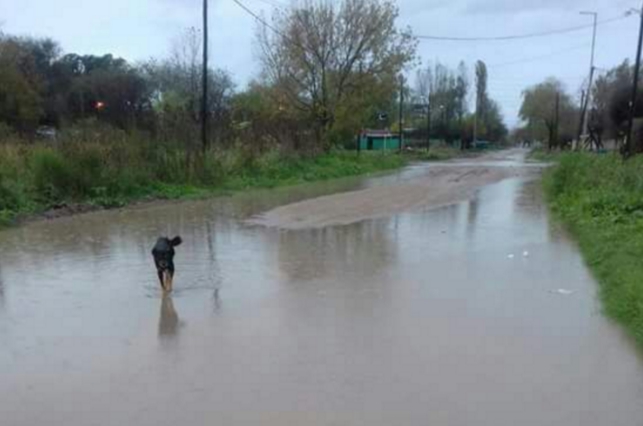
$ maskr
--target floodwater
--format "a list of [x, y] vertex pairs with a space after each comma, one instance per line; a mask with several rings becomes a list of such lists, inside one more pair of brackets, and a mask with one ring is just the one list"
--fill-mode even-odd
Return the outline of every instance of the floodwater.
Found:
[[[288, 230], [249, 225], [247, 219], [273, 208], [309, 198], [413, 180], [437, 165], [417, 165], [390, 176], [348, 180], [204, 201], [151, 205], [128, 210], [96, 213], [34, 224], [0, 233], [0, 424], [9, 426], [58, 425], [72, 426], [109, 425], [336, 425], [643, 426], [643, 359], [625, 335], [602, 315], [595, 284], [571, 239], [549, 220], [535, 177], [510, 178], [481, 188], [473, 198], [435, 209], [417, 208], [388, 217], [312, 229]], [[150, 250], [158, 234], [181, 235], [185, 243], [177, 248], [175, 293], [163, 299], [156, 280]]]

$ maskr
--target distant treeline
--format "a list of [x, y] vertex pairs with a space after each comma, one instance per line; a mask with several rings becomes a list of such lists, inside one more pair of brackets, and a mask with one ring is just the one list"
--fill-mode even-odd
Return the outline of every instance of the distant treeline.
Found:
[[[621, 145], [626, 137], [633, 80], [634, 67], [626, 60], [621, 64], [598, 75], [588, 92], [586, 85], [582, 90], [580, 96], [573, 97], [558, 79], [552, 77], [541, 83], [528, 88], [523, 93], [523, 100], [520, 115], [525, 125], [515, 130], [513, 138], [517, 140], [537, 140], [546, 142], [550, 148], [569, 148], [573, 139], [579, 139], [590, 148], [603, 148], [604, 140], [617, 140]], [[643, 96], [639, 96], [634, 110], [636, 123], [633, 134], [633, 148], [635, 152], [643, 152], [643, 128], [638, 121], [643, 115]]]
[[[431, 132], [431, 137], [468, 146], [474, 138], [498, 141], [507, 135], [498, 104], [487, 95], [487, 69], [482, 61], [475, 64], [475, 83], [471, 84], [464, 63], [455, 71], [438, 64], [418, 70], [414, 88], [401, 77], [416, 60], [417, 41], [411, 32], [397, 28], [398, 9], [393, 3], [383, 0], [345, 0], [335, 4], [313, 0], [307, 0], [285, 10], [274, 10], [270, 29], [259, 22], [257, 30], [258, 59], [261, 65], [259, 77], [238, 91], [229, 72], [218, 69], [208, 70], [209, 93], [207, 108], [210, 124], [208, 146], [222, 148], [240, 144], [250, 146], [258, 152], [272, 148], [310, 154], [327, 151], [335, 146], [351, 147], [361, 129], [373, 128], [399, 131], [400, 99], [404, 99], [402, 107], [402, 125], [413, 134]], [[0, 34], [0, 137], [15, 134], [31, 140], [42, 126], [65, 129], [90, 119], [130, 132], [143, 132], [154, 140], [169, 142], [198, 153], [202, 74], [200, 34], [196, 29], [188, 29], [175, 40], [168, 58], [150, 60], [134, 64], [108, 54], [102, 56], [65, 54], [54, 40]]]

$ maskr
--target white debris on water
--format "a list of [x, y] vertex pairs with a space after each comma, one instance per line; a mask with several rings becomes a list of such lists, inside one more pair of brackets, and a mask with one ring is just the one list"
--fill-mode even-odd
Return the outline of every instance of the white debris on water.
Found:
[[567, 289], [565, 289], [559, 288], [561, 289], [551, 290], [552, 293], [554, 293], [562, 295], [570, 295], [574, 293], [575, 291]]
[[523, 253], [523, 257], [527, 257], [529, 256], [529, 252], [528, 251], [524, 251]]
[[510, 254], [506, 257], [509, 259], [513, 259], [515, 257], [514, 254]]

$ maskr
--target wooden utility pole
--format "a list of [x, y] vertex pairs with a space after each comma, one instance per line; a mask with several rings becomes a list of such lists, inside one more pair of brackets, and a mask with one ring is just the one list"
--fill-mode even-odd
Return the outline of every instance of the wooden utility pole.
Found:
[[559, 129], [560, 107], [560, 93], [558, 92], [556, 93], [555, 110], [555, 138], [554, 140], [555, 146], [559, 146]]
[[596, 34], [597, 26], [597, 20], [598, 14], [595, 12], [582, 11], [584, 12], [579, 12], [583, 15], [589, 15], [593, 17], [593, 27], [590, 62], [589, 80], [587, 92], [585, 97], [585, 101], [583, 109], [582, 123], [581, 130], [582, 135], [586, 135], [588, 132], [588, 126], [589, 122], [588, 117], [589, 102], [590, 102], [594, 73], [595, 69], [594, 65], [595, 51]]
[[399, 151], [401, 152], [403, 148], [403, 114], [404, 92], [404, 77], [400, 75], [400, 89], [399, 112]]
[[474, 119], [473, 137], [473, 141], [474, 145], [477, 140], [478, 120], [478, 110], [479, 106], [478, 91], [476, 90], [475, 108]]
[[581, 91], [580, 114], [580, 118], [578, 130], [577, 135], [577, 144], [576, 149], [580, 149], [582, 145], [582, 138], [584, 126], [585, 114], [586, 103], [585, 102], [585, 94], [586, 94], [585, 90]]
[[633, 123], [637, 98], [637, 94], [642, 47], [643, 41], [643, 5], [640, 11], [639, 10], [640, 18], [639, 38], [638, 40], [637, 53], [634, 70], [633, 84], [629, 109], [628, 124], [626, 137], [627, 137], [626, 145], [624, 154], [626, 158], [632, 155], [634, 150], [633, 143]]
[[431, 109], [430, 94], [427, 99], [427, 138], [426, 136], [427, 151], [430, 150], [430, 146], [431, 126]]
[[203, 0], [203, 59], [202, 82], [202, 101], [201, 122], [202, 126], [201, 131], [202, 146], [203, 154], [205, 155], [208, 145], [208, 0]]

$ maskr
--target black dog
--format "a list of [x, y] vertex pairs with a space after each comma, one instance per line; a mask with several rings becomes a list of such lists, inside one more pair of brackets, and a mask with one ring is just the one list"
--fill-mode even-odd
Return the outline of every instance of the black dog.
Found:
[[175, 255], [175, 251], [174, 248], [182, 243], [181, 236], [177, 236], [172, 239], [165, 237], [159, 238], [152, 250], [152, 253], [162, 289], [166, 292], [172, 292], [172, 284], [175, 269], [173, 260]]

